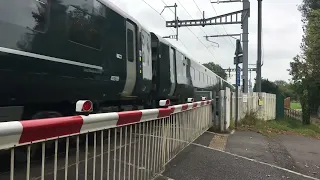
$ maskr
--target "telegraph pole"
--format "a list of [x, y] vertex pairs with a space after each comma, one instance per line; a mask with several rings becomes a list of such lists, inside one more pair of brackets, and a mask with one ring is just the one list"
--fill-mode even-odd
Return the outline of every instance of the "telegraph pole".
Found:
[[[242, 26], [243, 32], [242, 38], [243, 46], [243, 83], [244, 88], [243, 89], [243, 93], [248, 93], [248, 41], [249, 43], [248, 36], [249, 32], [248, 19], [250, 16], [250, 11], [247, 11], [248, 15], [247, 13], [246, 17], [243, 17], [243, 28]], [[250, 8], [250, 4], [249, 0], [243, 0], [243, 9], [248, 9]]]
[[243, 10], [247, 10], [242, 13], [241, 18], [242, 20], [241, 27], [243, 31], [242, 33], [243, 51], [243, 87], [242, 92], [244, 93], [248, 93], [248, 51], [248, 41], [249, 43], [248, 37], [249, 31], [248, 20], [250, 16], [250, 4], [249, 0], [218, 0], [215, 2], [210, 2], [213, 3], [229, 3], [242, 2], [243, 4]]
[[239, 99], [239, 92], [238, 88], [240, 85], [240, 71], [239, 64], [242, 63], [243, 63], [243, 51], [242, 49], [240, 40], [236, 40], [236, 49], [235, 54], [234, 63], [236, 66], [236, 99], [235, 106], [236, 110], [235, 117], [235, 128], [239, 127], [238, 126], [239, 112], [238, 113]]
[[257, 92], [259, 92], [259, 97], [262, 98], [260, 97], [261, 87], [261, 77], [262, 79], [261, 72], [261, 59], [262, 39], [261, 40], [262, 34], [262, 0], [258, 0], [258, 48], [257, 46], [258, 51], [257, 56], [258, 54], [257, 61], [257, 75], [256, 80], [257, 88]]

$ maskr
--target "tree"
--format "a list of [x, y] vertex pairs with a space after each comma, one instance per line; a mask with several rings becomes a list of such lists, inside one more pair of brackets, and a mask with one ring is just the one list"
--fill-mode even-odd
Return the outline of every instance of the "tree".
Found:
[[297, 94], [295, 92], [294, 87], [292, 83], [287, 83], [286, 81], [280, 80], [276, 80], [275, 82], [274, 80], [274, 84], [278, 86], [278, 92], [282, 94], [285, 97], [289, 97], [293, 100], [297, 100]]
[[319, 0], [303, 0], [302, 5], [298, 7], [302, 14], [303, 30], [304, 31], [303, 40], [301, 46], [301, 54], [293, 58], [293, 62], [290, 63], [290, 74], [292, 78], [294, 86], [293, 86], [298, 96], [302, 106], [303, 118], [303, 124], [310, 124], [310, 113], [316, 113], [317, 109], [320, 104], [319, 102], [320, 98], [319, 92], [320, 88], [320, 51], [319, 53], [320, 45], [320, 4]]
[[303, 3], [299, 6], [298, 10], [299, 9], [302, 14], [302, 21], [303, 23], [307, 23], [308, 22], [309, 14], [310, 16], [310, 11], [320, 9], [320, 4], [319, 0], [303, 0]]
[[222, 78], [226, 80], [227, 80], [227, 75], [224, 70], [221, 66], [212, 62], [208, 62], [210, 63], [204, 63], [203, 65], [209, 69], [213, 72], [215, 73]]
[[281, 86], [285, 86], [289, 84], [285, 81], [283, 80], [277, 80], [273, 82], [275, 83], [275, 84], [280, 87]]
[[[262, 79], [261, 82], [261, 91], [263, 92], [275, 94], [278, 93], [279, 89], [279, 88], [275, 83], [270, 81], [267, 79]], [[253, 91], [256, 91], [256, 88], [257, 84], [255, 84]]]

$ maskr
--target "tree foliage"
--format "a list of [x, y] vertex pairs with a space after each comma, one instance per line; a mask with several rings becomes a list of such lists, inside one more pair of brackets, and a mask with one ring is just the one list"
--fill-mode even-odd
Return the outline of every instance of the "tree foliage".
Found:
[[303, 0], [303, 2], [299, 9], [302, 14], [303, 30], [304, 31], [303, 40], [301, 46], [301, 53], [293, 58], [293, 60], [290, 64], [290, 74], [292, 77], [295, 92], [297, 93], [302, 106], [303, 116], [303, 120], [304, 124], [310, 124], [310, 113], [316, 113], [317, 108], [320, 104], [320, 66], [320, 0]]
[[284, 96], [286, 99], [286, 97], [290, 97], [292, 100], [296, 100], [298, 99], [297, 96], [297, 92], [296, 94], [294, 84], [286, 82], [286, 81], [281, 80], [277, 80], [273, 82], [278, 86], [278, 92]]
[[[267, 79], [262, 79], [261, 82], [261, 92], [263, 92], [275, 94], [278, 92], [279, 88], [274, 82], [270, 81]], [[256, 83], [253, 90], [254, 91], [256, 91], [257, 85]]]
[[226, 80], [227, 80], [227, 75], [223, 68], [219, 65], [212, 62], [208, 62], [210, 63], [204, 63], [203, 65], [215, 73], [222, 78]]
[[[289, 97], [293, 100], [297, 100], [297, 94], [295, 93], [295, 89], [294, 84], [286, 82], [286, 81], [281, 80], [277, 80], [273, 82], [268, 80], [269, 79], [262, 79], [261, 84], [261, 88], [262, 92], [265, 92], [275, 94], [279, 93], [283, 95], [285, 97]], [[253, 90], [256, 91], [256, 83]]]
[[286, 81], [282, 80], [278, 80], [274, 81], [274, 83], [275, 84], [280, 87], [282, 86], [286, 86], [288, 83]]

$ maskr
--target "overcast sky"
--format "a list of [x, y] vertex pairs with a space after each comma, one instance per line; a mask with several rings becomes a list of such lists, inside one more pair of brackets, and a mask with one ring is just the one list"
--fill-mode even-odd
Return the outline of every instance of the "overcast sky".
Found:
[[[289, 67], [289, 63], [294, 56], [300, 52], [300, 45], [302, 37], [301, 15], [297, 8], [301, 3], [302, 0], [263, 0], [263, 58], [262, 77], [271, 80], [288, 80], [290, 77], [287, 71]], [[160, 16], [160, 14], [165, 4], [172, 5], [176, 2], [178, 5], [178, 16], [180, 20], [191, 19], [197, 19], [203, 17], [196, 5], [200, 8], [201, 11], [205, 11], [205, 17], [210, 17], [235, 11], [242, 9], [242, 3], [235, 3], [211, 4], [209, 0], [144, 0], [110, 0], [111, 2], [136, 19], [144, 26], [148, 29], [162, 36], [174, 34], [174, 28], [165, 28], [165, 20], [174, 20], [174, 13], [167, 8]], [[233, 67], [233, 59], [235, 48], [235, 40], [231, 38], [210, 38], [210, 40], [217, 42], [219, 47], [215, 44], [206, 41], [203, 36], [215, 34], [238, 33], [242, 32], [240, 25], [226, 25], [222, 26], [190, 27], [189, 29], [185, 27], [179, 28], [180, 34], [180, 43], [170, 39], [170, 41], [181, 48], [197, 61], [201, 63], [211, 62], [212, 61], [219, 64], [224, 68]], [[249, 64], [255, 64], [257, 57], [257, 0], [251, 1], [251, 15], [249, 19]], [[234, 82], [236, 77], [232, 76], [229, 81]], [[256, 74], [252, 72], [252, 80], [255, 78]], [[147, 6], [146, 1], [151, 7]], [[182, 43], [187, 47], [185, 48]]]

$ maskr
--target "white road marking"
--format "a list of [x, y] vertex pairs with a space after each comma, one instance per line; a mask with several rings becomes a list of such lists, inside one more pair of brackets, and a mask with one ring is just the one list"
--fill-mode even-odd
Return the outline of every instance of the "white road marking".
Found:
[[229, 152], [223, 151], [209, 147], [199, 144], [194, 143], [190, 143], [193, 145], [217, 151], [230, 155], [250, 161], [265, 165], [270, 166], [270, 167], [279, 169], [293, 174], [307, 178], [314, 180], [320, 180], [320, 179], [306, 175], [300, 173], [284, 168], [271, 164], [263, 162], [253, 159], [242, 156], [235, 154]]
[[229, 136], [229, 134], [221, 134], [209, 131], [205, 131], [204, 133], [207, 133], [221, 136]]

